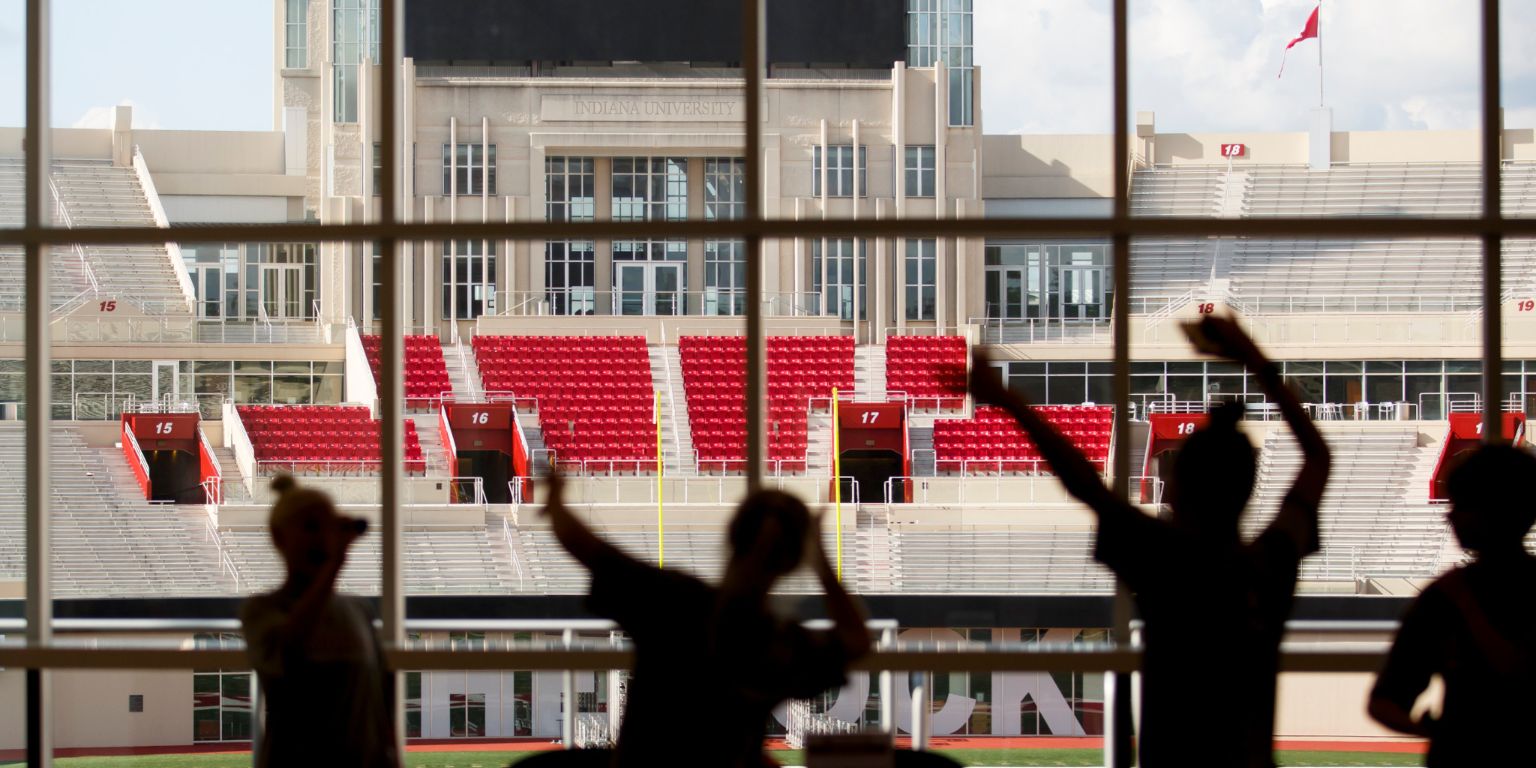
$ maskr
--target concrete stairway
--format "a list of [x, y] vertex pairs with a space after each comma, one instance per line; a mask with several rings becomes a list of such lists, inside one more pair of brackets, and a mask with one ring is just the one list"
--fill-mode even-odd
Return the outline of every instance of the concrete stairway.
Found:
[[[106, 162], [69, 161], [54, 163], [53, 179], [63, 205], [62, 214], [73, 228], [112, 227], [157, 227], [146, 193], [133, 169], [115, 167]], [[102, 291], [139, 307], [147, 314], [185, 315], [190, 313], [189, 298], [179, 280], [169, 252], [164, 245], [134, 246], [90, 245], [83, 248]]]
[[884, 345], [862, 345], [856, 348], [854, 365], [855, 373], [855, 399], [864, 402], [884, 402], [887, 398], [886, 375], [886, 353]]
[[807, 474], [815, 476], [831, 476], [833, 468], [832, 457], [833, 440], [832, 429], [832, 420], [830, 410], [820, 411], [813, 410], [809, 414], [807, 440]]
[[651, 345], [649, 349], [653, 385], [661, 392], [661, 415], [663, 448], [666, 471], [673, 474], [684, 475], [697, 474], [697, 469], [679, 353], [675, 345]]
[[461, 360], [458, 349], [454, 345], [444, 343], [443, 348], [443, 355], [451, 386], [456, 397], [463, 399], [477, 399], [483, 396], [482, 380], [472, 351], [465, 345], [465, 353]]
[[441, 439], [438, 412], [409, 414], [405, 417], [414, 423], [426, 463], [426, 472], [428, 476], [447, 476], [449, 472], [446, 450]]

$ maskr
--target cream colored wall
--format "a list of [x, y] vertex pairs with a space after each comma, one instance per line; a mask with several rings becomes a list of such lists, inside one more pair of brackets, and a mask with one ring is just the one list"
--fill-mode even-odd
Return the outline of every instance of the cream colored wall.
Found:
[[1292, 164], [1308, 162], [1308, 137], [1306, 133], [1286, 133], [1234, 132], [1230, 133], [1160, 133], [1155, 136], [1153, 162], [1158, 165], [1199, 164], [1224, 164], [1226, 159], [1219, 156], [1220, 144], [1225, 143], [1243, 143], [1247, 145], [1247, 156], [1236, 160], [1234, 164]]
[[[1480, 139], [1478, 131], [1337, 131], [1332, 134], [1332, 158], [1335, 163], [1469, 162], [1480, 160]], [[1219, 133], [1160, 133], [1155, 136], [1155, 162], [1160, 165], [1197, 164], [1223, 164], [1227, 161], [1218, 154], [1222, 143], [1244, 143], [1247, 147], [1247, 156], [1233, 160], [1236, 167], [1246, 164], [1304, 164], [1308, 162], [1308, 135], [1304, 133], [1223, 132]], [[1508, 159], [1531, 159], [1536, 156], [1530, 128], [1511, 128], [1505, 132], [1504, 156]]]
[[983, 137], [986, 161], [982, 195], [986, 198], [1055, 198], [1110, 197], [1113, 193], [1112, 141], [1108, 136], [1083, 134], [1079, 135], [992, 135]]
[[1310, 673], [1287, 673], [1281, 675], [1277, 695], [1275, 735], [1277, 739], [1400, 739], [1401, 735], [1383, 728], [1368, 717], [1365, 705], [1376, 675], [1365, 673], [1330, 674]]
[[285, 173], [284, 150], [284, 135], [279, 131], [216, 131], [134, 130], [133, 137], [158, 180], [159, 174], [226, 174], [233, 175], [262, 174], [281, 175]]
[[[88, 671], [59, 671], [54, 674], [55, 715], [54, 724], [56, 745], [70, 747], [106, 747], [180, 745], [193, 743], [193, 675], [185, 671]], [[128, 713], [129, 694], [144, 694], [144, 713]]]

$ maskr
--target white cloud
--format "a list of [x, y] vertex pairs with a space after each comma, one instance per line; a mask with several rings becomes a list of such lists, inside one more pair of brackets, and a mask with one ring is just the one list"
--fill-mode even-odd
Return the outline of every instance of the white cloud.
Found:
[[[1318, 42], [1306, 40], [1291, 51], [1284, 78], [1277, 77], [1285, 44], [1299, 32], [1317, 0], [1131, 0], [1131, 109], [1156, 111], [1160, 130], [1301, 130], [1318, 99]], [[1479, 124], [1479, 3], [1475, 0], [1326, 0], [1322, 13], [1326, 100], [1340, 129], [1473, 129]], [[976, 58], [984, 73], [984, 118], [987, 132], [1101, 132], [1111, 129], [1109, 0], [976, 0]], [[1512, 126], [1536, 105], [1536, 47], [1516, 44], [1536, 37], [1536, 4], [1505, 3], [1503, 60], [1507, 117]]]
[[115, 113], [116, 106], [127, 106], [133, 108], [132, 127], [140, 129], [157, 129], [161, 127], [157, 118], [136, 105], [130, 100], [124, 100], [115, 106], [96, 106], [88, 108], [83, 114], [72, 123], [71, 128], [87, 128], [98, 129], [114, 127]]

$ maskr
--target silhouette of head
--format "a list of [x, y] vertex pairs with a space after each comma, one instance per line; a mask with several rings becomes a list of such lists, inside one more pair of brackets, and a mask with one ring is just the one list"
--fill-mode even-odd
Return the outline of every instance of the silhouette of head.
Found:
[[733, 560], [740, 560], [750, 555], [766, 569], [764, 576], [775, 578], [788, 573], [798, 566], [804, 554], [806, 538], [811, 522], [809, 511], [798, 498], [780, 491], [766, 490], [752, 494], [742, 502], [729, 526], [728, 534]]
[[345, 536], [345, 527], [354, 522], [339, 515], [330, 497], [323, 492], [299, 487], [292, 476], [284, 474], [273, 478], [270, 487], [279, 495], [269, 515], [269, 529], [275, 547], [283, 559], [290, 574], [301, 578], [314, 574], [331, 558], [337, 544], [337, 537]]
[[1536, 507], [1525, 497], [1523, 485], [1536, 475], [1536, 457], [1526, 451], [1507, 445], [1484, 445], [1459, 457], [1448, 478], [1447, 489], [1452, 506], [1446, 518], [1463, 548], [1480, 554], [1521, 551], [1524, 536], [1536, 522]]
[[1250, 439], [1236, 428], [1246, 408], [1240, 403], [1228, 402], [1210, 410], [1208, 424], [1186, 439], [1175, 459], [1168, 494], [1175, 523], [1204, 534], [1219, 535], [1236, 535], [1238, 522], [1253, 492], [1256, 470], [1256, 453]]

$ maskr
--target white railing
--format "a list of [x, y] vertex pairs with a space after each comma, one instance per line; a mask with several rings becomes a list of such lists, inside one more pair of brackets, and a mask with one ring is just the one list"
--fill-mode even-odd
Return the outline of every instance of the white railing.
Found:
[[807, 737], [857, 733], [860, 728], [859, 724], [836, 719], [827, 714], [813, 711], [809, 701], [801, 699], [792, 699], [786, 703], [786, 728], [785, 741], [790, 748], [799, 750], [805, 748]]
[[[965, 477], [991, 476], [995, 475], [1008, 476], [1045, 476], [1052, 475], [1049, 463], [1044, 458], [1026, 459], [993, 458], [985, 459], [948, 459], [938, 458], [936, 462], [936, 472], [958, 472], [958, 476]], [[1089, 463], [1095, 465], [1101, 473], [1108, 473], [1108, 459], [1087, 459]]]
[[330, 343], [329, 327], [309, 322], [274, 324], [245, 320], [198, 318], [195, 322], [195, 341], [202, 343]]
[[[478, 379], [477, 375], [472, 375], [468, 361], [472, 356], [460, 338], [454, 342], [455, 352], [464, 378], [467, 391], [465, 395], [471, 400], [478, 400], [481, 396], [482, 383]], [[478, 374], [478, 362], [476, 362], [476, 369], [474, 373]]]
[[215, 518], [211, 514], [204, 519], [205, 527], [205, 540], [212, 542], [215, 546], [221, 572], [229, 575], [233, 582], [235, 594], [240, 594], [242, 590], [242, 580], [238, 569], [227, 551], [224, 543], [218, 531]]
[[532, 502], [531, 495], [527, 495], [527, 490], [530, 478], [520, 477], [514, 477], [508, 484], [509, 496], [513, 508], [514, 516], [520, 508], [522, 504]]
[[[495, 291], [495, 301], [500, 310], [491, 314], [504, 317], [620, 316], [745, 318], [745, 291], [711, 289], [700, 291], [611, 291], [577, 287], [534, 291]], [[763, 297], [763, 317], [819, 317], [832, 315], [820, 311], [820, 294], [813, 292], [766, 292]]]
[[576, 749], [608, 748], [614, 744], [610, 736], [607, 714], [587, 713], [576, 713], [575, 718], [575, 730], [574, 745]]
[[[53, 310], [54, 314], [64, 316], [100, 295], [100, 287], [83, 246], [75, 242], [72, 247], [89, 288], [80, 292], [68, 299]], [[55, 208], [55, 215], [64, 228], [73, 229], [74, 224], [58, 189], [50, 174], [48, 182]]]
[[[570, 484], [567, 492], [570, 503], [587, 504], [643, 504], [654, 505], [657, 501], [657, 480], [653, 477], [610, 476], [597, 478], [584, 478], [583, 482]], [[665, 501], [667, 505], [736, 505], [745, 493], [745, 477], [737, 475], [690, 476], [665, 478]], [[828, 478], [787, 475], [765, 475], [762, 482], [765, 488], [789, 492], [805, 497], [806, 503], [827, 504], [834, 501]], [[860, 485], [856, 478], [845, 476], [841, 479], [852, 482], [851, 498], [842, 499], [845, 504], [857, 505], [862, 503]], [[532, 498], [525, 498], [523, 503], [530, 503]]]
[[[223, 500], [222, 482], [224, 475], [221, 465], [206, 435], [199, 425], [197, 432], [199, 444], [207, 454], [215, 474], [219, 480], [204, 480], [205, 496], [209, 503], [222, 504]], [[215, 487], [208, 488], [210, 484]]]
[[344, 365], [346, 398], [351, 401], [369, 404], [371, 417], [378, 417], [378, 388], [358, 327], [349, 316], [346, 321], [346, 328], [344, 342], [345, 352]]
[[231, 448], [236, 460], [236, 464], [242, 475], [242, 480], [248, 493], [254, 496], [255, 490], [254, 486], [257, 468], [254, 447], [244, 427], [234, 403], [227, 400], [222, 407], [224, 447]]
[[1164, 322], [1190, 303], [1194, 301], [1197, 295], [1209, 293], [1209, 287], [1202, 287], [1198, 289], [1191, 289], [1180, 295], [1169, 299], [1161, 306], [1146, 314], [1143, 326], [1143, 333], [1149, 334]]
[[471, 490], [467, 501], [462, 498], [455, 503], [463, 505], [474, 505], [484, 507], [488, 505], [488, 498], [485, 491], [483, 478], [476, 476], [461, 476], [448, 479], [454, 488]]
[[1419, 313], [1468, 311], [1481, 306], [1477, 297], [1458, 297], [1426, 293], [1384, 294], [1302, 294], [1296, 295], [1242, 294], [1243, 314], [1366, 313]]
[[1047, 318], [1024, 318], [1010, 319], [981, 317], [971, 319], [971, 323], [979, 327], [981, 331], [981, 343], [987, 344], [1093, 342], [1098, 343], [1110, 343], [1112, 323], [1109, 318], [1075, 319]]
[[[522, 592], [525, 588], [525, 579], [524, 570], [517, 555], [516, 534], [511, 523], [507, 517], [502, 516], [502, 534], [508, 550], [510, 561], [518, 579], [518, 589]], [[513, 499], [520, 498], [514, 494]]]
[[[382, 459], [353, 459], [298, 458], [294, 459], [263, 459], [255, 461], [255, 471], [266, 476], [279, 472], [325, 477], [370, 477], [378, 474], [382, 466]], [[403, 463], [406, 476], [424, 476], [426, 460], [404, 458]]]
[[[675, 397], [674, 381], [672, 375], [672, 367], [668, 356], [669, 352], [666, 346], [665, 328], [663, 328], [659, 353], [661, 357], [669, 415], [675, 444], [681, 445], [682, 432], [677, 413], [677, 397]], [[683, 464], [682, 457], [678, 455], [676, 463], [681, 470]], [[680, 366], [680, 351], [673, 349], [670, 353], [679, 355]]]
[[123, 437], [133, 449], [134, 455], [138, 465], [144, 476], [146, 484], [152, 483], [152, 477], [144, 455], [139, 443], [132, 429], [127, 427], [125, 422], [124, 427], [121, 431]]
[[[57, 317], [53, 322], [55, 341], [114, 343], [196, 343], [200, 341], [197, 322], [190, 316], [168, 316], [161, 313], [138, 317], [68, 316]], [[21, 336], [12, 337], [8, 328], [0, 332], [4, 341], [23, 341]], [[148, 301], [138, 303], [149, 311], [148, 306], [158, 302]]]
[[[169, 228], [170, 223], [161, 203], [159, 196], [140, 149], [136, 144], [133, 149], [133, 166], [150, 210], [157, 227], [164, 229]], [[166, 241], [165, 247], [178, 283], [183, 293], [188, 313], [195, 313], [196, 291], [189, 274], [179, 244], [174, 241]]]
[[224, 503], [223, 491], [222, 489], [223, 483], [221, 479], [206, 478], [200, 484], [204, 492], [204, 503], [208, 504], [219, 505]]

